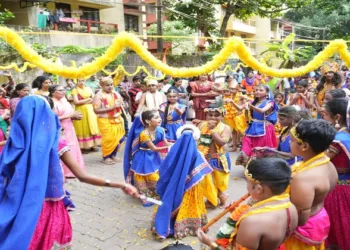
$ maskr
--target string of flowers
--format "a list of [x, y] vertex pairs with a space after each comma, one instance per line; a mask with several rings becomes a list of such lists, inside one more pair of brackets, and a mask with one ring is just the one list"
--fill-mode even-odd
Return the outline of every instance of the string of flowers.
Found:
[[14, 31], [5, 27], [0, 27], [0, 37], [11, 46], [16, 49], [23, 58], [30, 63], [42, 69], [46, 72], [62, 76], [68, 78], [83, 78], [94, 74], [103, 69], [110, 63], [127, 47], [133, 50], [146, 62], [153, 68], [163, 72], [164, 74], [176, 77], [191, 77], [210, 73], [220, 68], [229, 58], [235, 52], [243, 63], [260, 72], [266, 75], [274, 77], [294, 77], [304, 75], [319, 68], [326, 60], [338, 52], [345, 65], [350, 68], [350, 53], [348, 52], [345, 40], [334, 40], [310, 62], [306, 65], [298, 68], [290, 69], [276, 69], [269, 67], [255, 58], [246, 46], [241, 38], [237, 37], [232, 37], [228, 39], [224, 47], [212, 60], [201, 66], [189, 68], [175, 68], [163, 63], [162, 61], [156, 58], [142, 45], [142, 41], [133, 34], [124, 32], [116, 35], [111, 45], [103, 55], [95, 59], [95, 61], [88, 63], [76, 68], [59, 65], [41, 57]]

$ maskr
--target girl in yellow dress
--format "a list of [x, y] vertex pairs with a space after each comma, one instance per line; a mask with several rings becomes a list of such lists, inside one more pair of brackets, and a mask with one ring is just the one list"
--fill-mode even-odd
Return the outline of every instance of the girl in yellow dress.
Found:
[[92, 102], [93, 104], [93, 97], [94, 95], [91, 88], [84, 86], [85, 79], [78, 79], [77, 86], [72, 92], [73, 99], [75, 106], [75, 110], [82, 113], [82, 119], [73, 121], [74, 126], [77, 136], [80, 148], [86, 151], [82, 152], [84, 153], [88, 152], [86, 150], [98, 151], [97, 150], [96, 146], [100, 145], [100, 140], [101, 138], [98, 127], [96, 114], [94, 112]]

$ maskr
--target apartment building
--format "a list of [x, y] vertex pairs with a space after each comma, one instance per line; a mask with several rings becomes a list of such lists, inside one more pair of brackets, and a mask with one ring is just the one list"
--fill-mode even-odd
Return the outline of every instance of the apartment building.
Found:
[[[47, 19], [50, 21], [42, 30], [49, 31], [70, 31], [84, 33], [117, 34], [117, 32], [126, 31], [134, 32], [143, 35], [144, 29], [142, 20], [145, 13], [142, 9], [142, 0], [58, 0], [54, 1], [42, 0], [1, 0], [1, 9], [9, 9], [17, 18], [6, 21], [6, 25], [18, 29], [22, 29], [26, 27], [38, 27], [38, 20], [40, 15], [48, 15]], [[54, 46], [75, 45], [79, 45], [89, 47], [109, 45], [113, 37], [101, 37], [87, 36], [83, 38], [71, 35], [64, 36], [66, 37], [61, 36], [59, 41], [53, 38], [50, 45]]]
[[[231, 18], [229, 19], [225, 34], [226, 37], [234, 36], [238, 36], [242, 38], [247, 39], [246, 44], [250, 49], [252, 54], [257, 57], [260, 53], [267, 49], [264, 44], [268, 43], [270, 39], [284, 39], [283, 25], [279, 21], [279, 19], [262, 18], [258, 16], [254, 16], [244, 21], [231, 16]], [[221, 6], [218, 6], [219, 19], [221, 24], [225, 14], [225, 8]]]

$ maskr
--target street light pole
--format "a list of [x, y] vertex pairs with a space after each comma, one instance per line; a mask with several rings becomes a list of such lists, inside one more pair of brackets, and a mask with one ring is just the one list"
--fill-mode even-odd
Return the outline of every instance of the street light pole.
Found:
[[[163, 32], [162, 31], [162, 0], [157, 0], [157, 34], [158, 36], [162, 36]], [[163, 39], [160, 37], [158, 37], [157, 40], [157, 52], [159, 53], [163, 53]]]

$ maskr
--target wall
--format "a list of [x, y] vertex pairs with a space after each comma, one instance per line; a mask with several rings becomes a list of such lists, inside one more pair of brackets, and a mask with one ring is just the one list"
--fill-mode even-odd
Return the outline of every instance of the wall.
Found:
[[101, 22], [112, 23], [118, 24], [118, 31], [120, 32], [125, 31], [124, 18], [124, 13], [123, 0], [117, 0], [117, 2], [116, 6], [117, 7], [100, 10], [100, 20]]
[[[167, 59], [168, 64], [175, 67], [190, 67], [199, 66], [205, 64], [211, 58], [207, 56], [168, 56]], [[155, 75], [155, 70], [153, 69], [146, 63], [135, 53], [129, 53], [123, 55], [123, 65], [128, 72], [134, 72], [138, 66], [145, 66], [149, 71], [151, 73]], [[22, 82], [31, 85], [32, 81], [38, 76], [43, 74], [43, 70], [36, 68], [25, 71], [22, 73], [18, 73], [12, 70], [12, 75], [14, 79], [18, 84]], [[75, 60], [78, 67], [85, 63], [90, 62], [94, 59], [94, 56], [89, 54], [63, 54], [59, 56], [61, 60], [64, 65], [71, 66], [71, 60]], [[0, 75], [0, 84], [7, 83], [7, 78], [1, 77]], [[59, 77], [59, 83], [65, 85], [65, 78]], [[19, 64], [24, 63], [19, 60], [16, 62]], [[101, 73], [97, 74], [101, 76]]]
[[[259, 39], [264, 39], [267, 43], [270, 39], [271, 29], [271, 20], [267, 18], [262, 18], [257, 16], [256, 19], [256, 34], [254, 38]], [[256, 47], [256, 52], [259, 57], [260, 53], [267, 49], [266, 48], [266, 46], [264, 46], [264, 41], [258, 41]]]
[[[4, 2], [2, 3], [0, 0], [1, 6], [0, 10], [7, 9], [11, 11], [15, 16], [15, 18], [10, 20], [6, 21], [6, 24], [17, 25], [23, 25], [28, 26], [29, 24], [29, 20], [28, 16], [27, 9], [24, 9], [20, 8], [19, 2], [14, 3]], [[33, 8], [34, 7], [29, 7], [28, 10]]]

